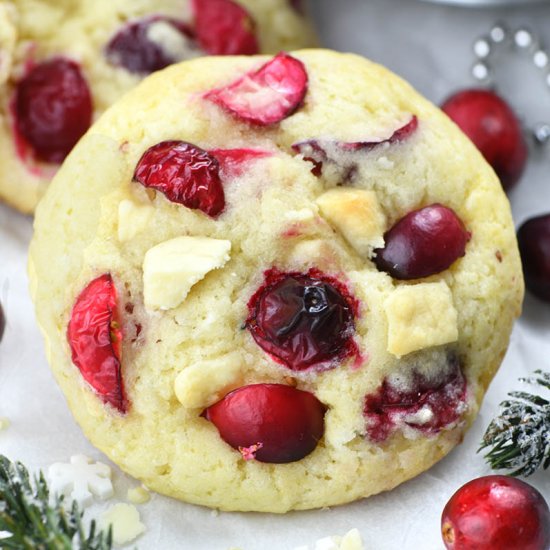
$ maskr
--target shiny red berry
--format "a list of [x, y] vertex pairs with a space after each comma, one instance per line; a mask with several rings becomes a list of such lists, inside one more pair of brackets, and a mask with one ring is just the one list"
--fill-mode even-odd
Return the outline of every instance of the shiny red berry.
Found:
[[311, 172], [317, 176], [321, 175], [324, 162], [329, 162], [333, 164], [337, 164], [346, 163], [341, 167], [348, 170], [353, 169], [358, 162], [350, 158], [346, 153], [355, 152], [367, 152], [380, 146], [386, 144], [395, 144], [406, 140], [418, 129], [418, 121], [417, 117], [413, 115], [411, 119], [404, 125], [393, 132], [389, 138], [377, 141], [369, 141], [347, 142], [319, 139], [311, 139], [296, 143], [292, 145], [292, 149], [297, 153], [302, 154], [305, 160], [313, 163], [314, 167]]
[[225, 197], [223, 188], [220, 178], [220, 166], [215, 157], [206, 151], [190, 143], [179, 141], [164, 141], [151, 147], [144, 153], [139, 161], [134, 174], [134, 179], [143, 185], [157, 190], [163, 193], [170, 201], [181, 204], [192, 209], [197, 209], [212, 217], [218, 216], [225, 207]]
[[16, 130], [32, 150], [34, 156], [39, 160], [52, 163], [61, 163], [91, 124], [93, 108], [89, 87], [77, 63], [67, 59], [57, 58], [34, 66], [16, 86], [14, 109]]
[[471, 236], [465, 228], [463, 223], [453, 210], [440, 204], [436, 203], [429, 206], [411, 212], [402, 218], [384, 235], [385, 247], [374, 251], [375, 255], [374, 261], [378, 269], [386, 272], [396, 279], [417, 279], [439, 273], [450, 267], [457, 259], [465, 255], [465, 247]]
[[152, 35], [153, 26], [161, 22], [171, 27], [175, 33], [179, 33], [185, 42], [193, 42], [193, 32], [186, 24], [176, 19], [159, 16], [153, 16], [129, 23], [120, 29], [110, 40], [105, 49], [106, 58], [112, 65], [123, 67], [132, 73], [147, 74], [164, 68], [169, 65], [184, 60], [180, 57], [175, 57], [173, 52], [167, 50], [160, 41], [155, 41]]
[[466, 382], [456, 356], [449, 356], [446, 360], [448, 364], [441, 366], [441, 375], [428, 377], [417, 371], [412, 371], [411, 382], [408, 387], [399, 387], [386, 378], [375, 393], [367, 395], [365, 399], [364, 414], [367, 421], [367, 435], [370, 440], [377, 443], [383, 442], [401, 425], [406, 425], [427, 434], [432, 434], [457, 421], [465, 409], [466, 389]]
[[204, 416], [215, 425], [224, 441], [234, 448], [241, 450], [246, 459], [254, 457], [258, 461], [270, 463], [287, 463], [300, 460], [312, 452], [324, 434], [324, 415], [327, 408], [312, 394], [286, 385], [272, 384], [256, 384], [242, 387], [228, 394], [220, 401], [206, 409]]
[[265, 126], [277, 123], [294, 113], [302, 103], [306, 95], [308, 83], [308, 77], [304, 64], [299, 60], [285, 53], [280, 53], [257, 70], [247, 74], [226, 87], [209, 91], [205, 97], [219, 105], [239, 119], [258, 125]]
[[514, 186], [521, 176], [524, 170], [528, 155], [528, 150], [519, 120], [508, 104], [494, 92], [482, 89], [470, 89], [458, 92], [445, 101], [442, 106], [442, 110], [451, 118], [472, 141], [495, 171], [501, 181], [503, 188], [507, 190]]
[[258, 345], [277, 360], [292, 370], [303, 370], [313, 366], [331, 367], [356, 351], [353, 340], [355, 303], [344, 286], [334, 279], [312, 269], [308, 274], [294, 273], [283, 273], [276, 270], [271, 270], [265, 273], [265, 282], [249, 301], [249, 315], [245, 324]]
[[256, 34], [256, 26], [254, 20], [245, 8], [232, 0], [193, 0], [193, 8], [195, 16], [195, 30], [200, 47], [209, 55], [253, 55], [259, 53], [259, 46]]
[[550, 302], [550, 214], [546, 214], [537, 217], [531, 218], [524, 222], [520, 227], [517, 233], [518, 242], [527, 289], [540, 299]]
[[533, 487], [519, 479], [500, 475], [491, 475], [472, 480], [460, 488], [451, 498], [443, 510], [441, 525], [443, 540], [447, 550], [548, 550], [550, 546], [550, 510], [542, 495]]
[[105, 274], [90, 282], [78, 297], [73, 307], [67, 331], [68, 342], [72, 353], [72, 361], [80, 371], [84, 379], [90, 384], [105, 403], [109, 403], [121, 413], [126, 413], [127, 403], [124, 392], [120, 360], [122, 335], [117, 313], [117, 293], [111, 275]]

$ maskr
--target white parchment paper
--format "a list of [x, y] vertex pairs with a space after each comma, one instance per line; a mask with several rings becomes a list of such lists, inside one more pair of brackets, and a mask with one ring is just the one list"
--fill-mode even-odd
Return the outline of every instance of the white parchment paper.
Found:
[[[443, 548], [439, 532], [440, 511], [452, 493], [466, 481], [490, 471], [476, 450], [485, 428], [508, 391], [520, 387], [516, 378], [529, 374], [536, 368], [550, 369], [550, 306], [527, 295], [523, 315], [516, 325], [505, 361], [490, 389], [478, 419], [461, 446], [429, 471], [389, 493], [330, 510], [292, 513], [281, 516], [265, 514], [214, 513], [207, 509], [185, 504], [157, 495], [139, 509], [148, 531], [135, 543], [142, 550], [194, 549], [225, 550], [233, 546], [248, 550], [290, 550], [328, 535], [342, 534], [354, 527], [360, 528], [367, 550], [434, 550]], [[550, 5], [519, 8], [473, 10], [434, 5], [413, 0], [318, 0], [313, 7], [324, 45], [335, 49], [358, 52], [384, 64], [403, 76], [429, 98], [438, 103], [455, 89], [473, 85], [468, 73], [472, 63], [471, 42], [498, 20], [506, 21], [513, 27], [529, 25], [550, 43]], [[6, 333], [0, 347], [0, 416], [11, 419], [10, 428], [0, 432], [0, 452], [24, 462], [32, 469], [47, 469], [52, 462], [66, 462], [72, 454], [83, 453], [102, 461], [109, 462], [88, 443], [73, 420], [48, 368], [27, 289], [26, 252], [31, 235], [31, 220], [0, 205], [0, 295], [7, 317]], [[545, 88], [541, 75], [532, 70], [525, 58], [510, 61], [511, 73], [502, 68], [499, 77], [508, 96], [531, 123], [543, 120], [550, 122], [550, 89]], [[550, 147], [533, 155], [522, 183], [510, 194], [516, 226], [530, 216], [550, 211]], [[125, 500], [127, 487], [138, 485], [113, 466], [116, 495], [114, 500], [96, 507], [96, 512], [117, 500]], [[550, 474], [542, 472], [529, 479], [550, 500]]]

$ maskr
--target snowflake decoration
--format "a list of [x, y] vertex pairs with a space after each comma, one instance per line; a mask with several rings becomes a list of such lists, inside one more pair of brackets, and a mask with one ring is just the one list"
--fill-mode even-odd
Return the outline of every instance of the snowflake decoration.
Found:
[[68, 495], [82, 507], [89, 506], [93, 501], [93, 495], [103, 500], [112, 497], [114, 493], [113, 486], [111, 480], [111, 469], [106, 465], [98, 462], [94, 463], [92, 459], [83, 455], [75, 455], [70, 458], [70, 463], [55, 463], [48, 469], [48, 477], [52, 494], [61, 494]]

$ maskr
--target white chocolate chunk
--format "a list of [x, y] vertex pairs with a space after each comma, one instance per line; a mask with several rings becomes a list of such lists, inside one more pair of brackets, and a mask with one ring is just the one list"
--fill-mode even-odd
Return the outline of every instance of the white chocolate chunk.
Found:
[[400, 357], [414, 351], [456, 341], [458, 337], [457, 318], [457, 313], [453, 303], [452, 294], [445, 282], [437, 282], [403, 286], [394, 290], [384, 302], [384, 307], [388, 322], [388, 351], [394, 355]]
[[291, 267], [302, 270], [306, 270], [314, 266], [324, 269], [334, 268], [338, 266], [338, 258], [336, 250], [328, 241], [320, 239], [303, 240], [298, 242], [290, 249], [287, 260]]
[[144, 504], [148, 502], [151, 498], [150, 492], [142, 486], [138, 486], [133, 488], [128, 489], [127, 494], [127, 500], [133, 504]]
[[72, 499], [77, 501], [82, 508], [91, 504], [93, 500], [92, 494], [103, 500], [112, 497], [114, 493], [113, 486], [111, 480], [111, 469], [106, 465], [99, 462], [95, 463], [89, 458], [83, 455], [76, 455], [70, 457], [70, 463], [55, 463], [49, 468], [48, 475], [51, 490], [53, 494], [69, 494]]
[[176, 396], [182, 405], [187, 408], [193, 408], [206, 407], [218, 401], [228, 391], [238, 386], [241, 380], [243, 363], [239, 353], [235, 352], [216, 359], [193, 364], [182, 371], [176, 378], [174, 387]]
[[154, 211], [153, 207], [146, 205], [139, 205], [130, 200], [124, 200], [120, 202], [118, 210], [118, 241], [123, 242], [131, 240], [138, 234], [146, 229], [153, 217]]
[[223, 267], [230, 258], [231, 241], [203, 237], [195, 237], [185, 236], [175, 238], [164, 242], [148, 250], [145, 256], [143, 265], [144, 301], [147, 309], [161, 309], [165, 310], [177, 307], [184, 301], [192, 286], [205, 277], [208, 272]]
[[102, 529], [108, 529], [109, 525], [112, 525], [113, 542], [117, 545], [124, 545], [134, 540], [145, 531], [145, 526], [140, 520], [139, 511], [132, 504], [118, 503], [108, 508], [100, 517], [99, 524]]
[[376, 195], [373, 191], [343, 187], [339, 187], [330, 190], [318, 197], [317, 203], [323, 216], [349, 243], [361, 257], [368, 257], [374, 248], [384, 247], [383, 235], [386, 225], [386, 220], [378, 201]]
[[[325, 537], [318, 540], [312, 550], [364, 550], [362, 539], [358, 529], [354, 528], [343, 536], [335, 536]], [[309, 550], [309, 546], [301, 546], [294, 549], [295, 550]]]

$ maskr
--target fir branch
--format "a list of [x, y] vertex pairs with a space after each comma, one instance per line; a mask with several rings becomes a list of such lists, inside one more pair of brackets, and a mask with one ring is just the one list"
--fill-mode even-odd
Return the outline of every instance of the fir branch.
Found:
[[[491, 449], [484, 455], [487, 461], [493, 469], [498, 470], [502, 469], [511, 470], [510, 475], [519, 475], [528, 476], [534, 473], [539, 468], [547, 469], [550, 464], [550, 401], [538, 395], [520, 391], [513, 391], [508, 394], [510, 399], [503, 401], [500, 405], [500, 415], [489, 424], [478, 451], [487, 448]], [[550, 373], [537, 370], [534, 377], [526, 379], [520, 379], [520, 381], [550, 389]]]
[[65, 509], [63, 496], [55, 496], [51, 501], [48, 485], [42, 472], [31, 481], [29, 473], [25, 466], [19, 462], [12, 462], [0, 454], [0, 531], [8, 532], [7, 538], [0, 538], [0, 547], [4, 549], [19, 550], [112, 550], [112, 536], [111, 529], [107, 532], [97, 531], [93, 520], [87, 530], [83, 524], [83, 514], [77, 503], [73, 500], [70, 510]]

